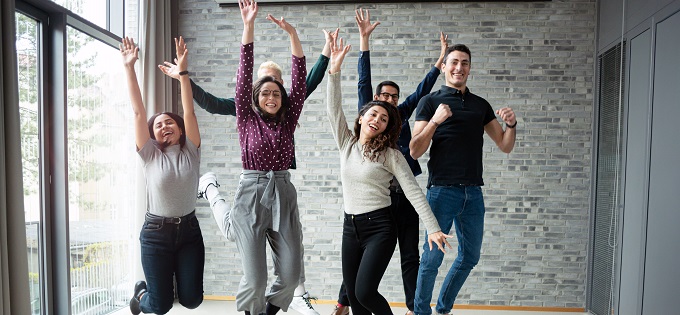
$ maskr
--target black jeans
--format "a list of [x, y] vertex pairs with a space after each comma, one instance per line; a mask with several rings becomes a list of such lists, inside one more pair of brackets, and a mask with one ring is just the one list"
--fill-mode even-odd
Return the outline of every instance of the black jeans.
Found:
[[342, 261], [343, 279], [352, 310], [353, 315], [367, 315], [374, 314], [378, 315], [393, 314], [387, 301], [378, 291], [378, 287], [394, 251], [397, 240], [396, 227], [390, 209], [387, 207], [364, 214], [356, 215], [345, 214], [343, 229], [342, 250]]
[[[397, 235], [400, 253], [401, 266], [403, 285], [405, 297], [405, 304], [409, 310], [413, 310], [420, 254], [419, 249], [420, 236], [419, 233], [419, 216], [403, 192], [398, 192], [392, 191], [391, 196], [392, 204], [390, 208], [397, 227]], [[345, 306], [349, 306], [350, 302], [343, 283], [340, 289], [338, 303]]]
[[205, 249], [199, 223], [193, 211], [191, 214], [178, 218], [169, 218], [151, 215], [147, 215], [140, 236], [142, 265], [147, 284], [147, 293], [143, 295], [139, 305], [143, 313], [165, 314], [173, 307], [174, 295], [173, 274], [177, 283], [177, 293], [180, 304], [190, 309], [194, 309], [202, 303], [203, 297], [203, 276], [205, 256]]

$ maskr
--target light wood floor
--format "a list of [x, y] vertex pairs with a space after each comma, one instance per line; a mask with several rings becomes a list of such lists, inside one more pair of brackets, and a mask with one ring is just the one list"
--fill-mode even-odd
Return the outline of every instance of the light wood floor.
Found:
[[[167, 315], [243, 315], [244, 313], [236, 311], [235, 301], [223, 301], [205, 300], [200, 307], [194, 310], [189, 310], [176, 303]], [[458, 309], [454, 308], [451, 315], [586, 315], [590, 313], [576, 312], [555, 312], [533, 311], [512, 311], [490, 310], [478, 310]], [[315, 304], [312, 302], [315, 309], [322, 315], [330, 315], [335, 306], [329, 302], [320, 302]], [[395, 315], [404, 315], [408, 309], [400, 307], [392, 307], [393, 311]], [[292, 309], [287, 312], [279, 312], [279, 315], [301, 315]], [[112, 314], [117, 315], [130, 314], [129, 308], [126, 308]]]

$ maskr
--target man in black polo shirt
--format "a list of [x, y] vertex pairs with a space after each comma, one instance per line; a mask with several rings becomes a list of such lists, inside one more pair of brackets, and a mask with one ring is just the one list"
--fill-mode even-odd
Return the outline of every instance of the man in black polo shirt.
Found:
[[[485, 211], [481, 187], [483, 183], [482, 174], [483, 170], [482, 163], [483, 135], [485, 131], [502, 151], [508, 154], [514, 148], [516, 120], [513, 110], [507, 107], [499, 109], [496, 113], [506, 124], [505, 131], [497, 120], [493, 110], [486, 100], [470, 92], [466, 85], [471, 65], [471, 51], [464, 45], [458, 44], [447, 49], [444, 68], [446, 83], [441, 89], [422, 98], [418, 106], [410, 149], [411, 156], [416, 159], [424, 154], [431, 142], [427, 198], [443, 232], [448, 233], [454, 224], [459, 245], [458, 254], [445, 279], [435, 309], [438, 314], [448, 314], [452, 309], [456, 296], [472, 269], [479, 261], [483, 232]], [[430, 305], [435, 280], [445, 253], [436, 250], [430, 251], [428, 246], [423, 246], [415, 298], [414, 313], [418, 315], [431, 315]]]

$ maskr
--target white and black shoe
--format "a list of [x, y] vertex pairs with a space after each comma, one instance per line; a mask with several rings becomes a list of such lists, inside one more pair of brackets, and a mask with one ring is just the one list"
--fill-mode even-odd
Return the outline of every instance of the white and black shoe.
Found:
[[211, 172], [208, 172], [204, 174], [204, 175], [200, 177], [199, 181], [197, 197], [199, 199], [203, 198], [207, 200], [208, 196], [206, 195], [206, 191], [209, 186], [212, 185], [217, 188], [220, 186], [217, 182], [217, 177], [215, 173]]
[[317, 300], [314, 298], [310, 298], [308, 292], [306, 292], [300, 296], [294, 296], [292, 301], [289, 307], [298, 312], [304, 315], [320, 315], [313, 307], [310, 302], [311, 299]]

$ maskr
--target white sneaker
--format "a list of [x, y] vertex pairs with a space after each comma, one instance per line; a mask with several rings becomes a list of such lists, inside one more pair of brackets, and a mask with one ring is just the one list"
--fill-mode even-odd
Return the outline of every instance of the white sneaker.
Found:
[[310, 298], [308, 293], [309, 292], [305, 292], [302, 296], [294, 296], [292, 301], [289, 307], [298, 312], [304, 315], [321, 315], [311, 306], [310, 299], [316, 300], [316, 298]]
[[212, 185], [216, 187], [216, 188], [220, 186], [217, 182], [217, 178], [215, 173], [211, 172], [208, 172], [204, 174], [204, 175], [200, 177], [199, 182], [198, 189], [197, 198], [204, 198], [207, 200], [208, 196], [206, 195], [206, 191], [209, 186]]

